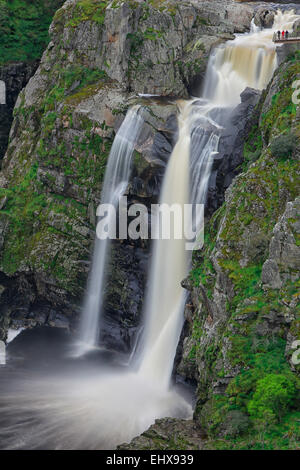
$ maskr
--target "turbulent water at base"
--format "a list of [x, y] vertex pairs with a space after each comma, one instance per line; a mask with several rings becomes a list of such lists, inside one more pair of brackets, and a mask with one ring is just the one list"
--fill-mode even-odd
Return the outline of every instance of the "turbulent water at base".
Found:
[[[120, 198], [124, 193], [128, 185], [131, 167], [131, 162], [133, 151], [143, 125], [142, 108], [136, 106], [129, 110], [114, 140], [109, 157], [105, 174], [101, 199], [101, 204], [111, 204], [116, 207]], [[75, 355], [80, 355], [97, 346], [99, 338], [99, 333], [101, 317], [101, 310], [103, 303], [105, 276], [105, 269], [109, 257], [110, 245], [110, 241], [108, 238], [101, 240], [96, 237], [91, 271], [89, 277], [81, 322], [79, 340], [76, 346]]]
[[[8, 346], [8, 356], [13, 355], [15, 360], [9, 359], [7, 366], [1, 368], [0, 381], [0, 447], [7, 449], [112, 449], [122, 442], [128, 442], [146, 429], [158, 418], [171, 417], [189, 418], [193, 415], [190, 400], [170, 382], [174, 358], [183, 320], [185, 294], [180, 284], [189, 269], [190, 255], [185, 249], [184, 240], [157, 240], [154, 245], [144, 319], [144, 329], [130, 367], [122, 365], [119, 357], [107, 357], [106, 353], [95, 350], [93, 354], [70, 360], [64, 357], [69, 345], [62, 337], [63, 350], [52, 344], [45, 352], [45, 341], [38, 330], [35, 340], [30, 336], [36, 332], [23, 332]], [[205, 203], [214, 156], [218, 151], [219, 140], [229, 119], [231, 111], [240, 101], [240, 93], [248, 86], [261, 89], [267, 85], [276, 66], [275, 46], [272, 42], [273, 32], [279, 29], [290, 29], [297, 18], [291, 13], [278, 12], [273, 30], [258, 31], [254, 26], [250, 34], [240, 35], [213, 52], [210, 59], [202, 97], [188, 102], [179, 102], [179, 137], [168, 164], [161, 191], [160, 203]], [[116, 138], [107, 171], [106, 187], [103, 191], [103, 201], [117, 200], [129, 176], [128, 171], [133, 142], [138, 135], [140, 123], [137, 110], [131, 110]], [[104, 270], [106, 256], [102, 257], [96, 246], [82, 327], [82, 342], [95, 345], [98, 334], [98, 318], [102, 297], [103, 271], [98, 272], [100, 264]], [[30, 357], [22, 357], [27, 349]], [[27, 346], [22, 343], [27, 334]], [[48, 328], [46, 338], [50, 337]]]

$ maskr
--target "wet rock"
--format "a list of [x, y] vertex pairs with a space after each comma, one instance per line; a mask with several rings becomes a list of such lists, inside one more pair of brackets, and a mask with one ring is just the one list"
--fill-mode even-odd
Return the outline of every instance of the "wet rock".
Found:
[[254, 20], [255, 24], [260, 27], [263, 28], [272, 28], [274, 22], [276, 11], [270, 8], [266, 10], [263, 6], [262, 8], [259, 8], [255, 15]]
[[235, 176], [240, 172], [239, 168], [243, 160], [243, 152], [245, 139], [256, 118], [254, 112], [255, 108], [259, 101], [261, 96], [261, 92], [247, 87], [241, 95], [241, 102], [232, 112], [229, 118], [227, 111], [224, 117], [224, 127], [226, 127], [226, 131], [222, 133], [219, 145], [219, 151], [214, 161], [213, 170], [210, 178], [208, 191], [207, 204], [207, 214], [211, 214], [221, 205], [224, 200], [224, 196], [226, 189], [230, 186]]

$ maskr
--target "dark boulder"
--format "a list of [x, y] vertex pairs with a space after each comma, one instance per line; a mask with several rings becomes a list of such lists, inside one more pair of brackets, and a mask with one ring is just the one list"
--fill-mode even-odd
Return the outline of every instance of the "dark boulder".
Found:
[[213, 170], [210, 178], [209, 185], [206, 211], [209, 216], [223, 203], [225, 191], [230, 185], [235, 176], [241, 171], [240, 167], [243, 160], [243, 151], [245, 140], [252, 126], [254, 117], [254, 110], [260, 99], [261, 93], [257, 90], [246, 88], [241, 95], [241, 103], [234, 109], [233, 109], [229, 118], [225, 109], [224, 118], [224, 130], [221, 136], [219, 146], [219, 152], [214, 156]]
[[255, 24], [260, 27], [263, 28], [272, 28], [274, 22], [276, 11], [271, 8], [265, 8], [263, 7], [258, 9], [255, 15], [254, 20]]

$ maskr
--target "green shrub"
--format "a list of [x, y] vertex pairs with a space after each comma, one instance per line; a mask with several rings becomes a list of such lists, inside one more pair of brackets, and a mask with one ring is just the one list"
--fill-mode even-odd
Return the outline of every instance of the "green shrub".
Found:
[[269, 422], [274, 421], [281, 421], [282, 417], [286, 414], [291, 405], [296, 393], [295, 383], [292, 380], [281, 374], [269, 374], [257, 382], [257, 387], [252, 399], [248, 405], [248, 412], [252, 418], [266, 420]]
[[273, 140], [271, 143], [271, 152], [274, 157], [279, 158], [286, 158], [291, 157], [294, 153], [297, 147], [298, 141], [298, 137], [291, 133], [286, 135], [281, 135]]

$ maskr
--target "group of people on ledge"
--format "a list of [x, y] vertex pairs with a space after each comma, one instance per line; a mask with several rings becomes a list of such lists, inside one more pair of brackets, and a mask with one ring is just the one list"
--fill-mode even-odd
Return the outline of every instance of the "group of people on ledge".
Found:
[[282, 31], [282, 33], [279, 29], [277, 33], [278, 39], [278, 40], [283, 39], [281, 40], [288, 39], [289, 37], [289, 32], [287, 31]]

